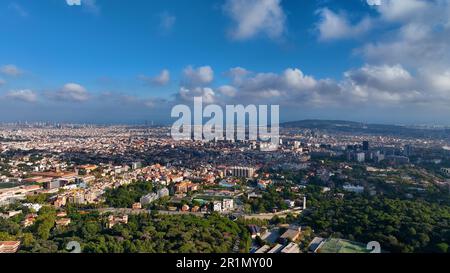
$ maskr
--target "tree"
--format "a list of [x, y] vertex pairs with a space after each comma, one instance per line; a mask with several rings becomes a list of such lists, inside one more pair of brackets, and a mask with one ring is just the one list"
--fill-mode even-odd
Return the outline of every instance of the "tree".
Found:
[[0, 241], [10, 241], [15, 239], [14, 236], [11, 235], [6, 232], [0, 232]]
[[440, 244], [436, 244], [435, 249], [437, 252], [442, 253], [447, 253], [449, 249], [449, 247], [447, 243], [438, 243]]
[[36, 220], [36, 232], [39, 237], [44, 240], [47, 240], [50, 236], [50, 232], [53, 227], [54, 227], [56, 218], [56, 212], [54, 208], [48, 207], [43, 207], [39, 212], [39, 214]]
[[35, 244], [35, 239], [32, 233], [30, 233], [26, 232], [28, 233], [24, 233], [22, 237], [22, 242], [23, 246], [28, 248], [33, 246], [34, 242]]

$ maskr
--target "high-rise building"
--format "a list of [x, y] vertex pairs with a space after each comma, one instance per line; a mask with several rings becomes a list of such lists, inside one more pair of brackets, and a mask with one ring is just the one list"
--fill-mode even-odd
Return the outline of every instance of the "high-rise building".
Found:
[[233, 176], [236, 177], [250, 178], [254, 176], [254, 172], [255, 172], [254, 168], [250, 167], [233, 167], [230, 169], [232, 177]]
[[407, 156], [411, 156], [413, 153], [413, 149], [412, 145], [408, 145], [410, 144], [404, 146], [404, 155]]
[[363, 151], [368, 151], [369, 149], [369, 141], [363, 141]]
[[365, 161], [365, 153], [357, 153], [356, 156], [357, 161], [361, 163]]

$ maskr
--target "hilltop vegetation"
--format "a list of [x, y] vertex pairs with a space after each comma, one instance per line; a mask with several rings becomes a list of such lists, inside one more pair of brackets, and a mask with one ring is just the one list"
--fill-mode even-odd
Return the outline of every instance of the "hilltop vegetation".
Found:
[[318, 199], [311, 198], [310, 204], [313, 208], [299, 218], [301, 223], [310, 226], [315, 230], [320, 231], [323, 236], [330, 236], [341, 237], [362, 242], [379, 241], [383, 250], [394, 252], [447, 252], [450, 241], [450, 206], [433, 204], [425, 201], [414, 201], [377, 197], [359, 196], [348, 194], [343, 199], [330, 197], [325, 197]]
[[203, 218], [190, 215], [162, 215], [145, 213], [138, 215], [130, 215], [127, 224], [115, 224], [112, 229], [106, 228], [106, 215], [100, 215], [96, 212], [82, 213], [74, 209], [69, 209], [68, 217], [73, 221], [66, 227], [55, 227], [56, 212], [53, 208], [45, 207], [40, 212], [36, 222], [32, 227], [22, 228], [19, 223], [23, 220], [23, 216], [18, 215], [9, 219], [0, 219], [0, 240], [22, 240], [22, 246], [19, 252], [47, 253], [68, 252], [65, 248], [68, 242], [75, 241], [80, 243], [83, 252], [90, 253], [219, 253], [246, 252], [249, 247], [250, 239], [247, 229], [243, 225], [216, 214], [210, 215]]

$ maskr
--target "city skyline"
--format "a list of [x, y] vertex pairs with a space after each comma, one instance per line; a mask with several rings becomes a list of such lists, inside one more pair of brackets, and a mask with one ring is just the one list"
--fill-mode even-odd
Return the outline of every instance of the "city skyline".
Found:
[[449, 124], [450, 74], [448, 54], [450, 25], [450, 2], [434, 0], [381, 1], [379, 5], [369, 5], [367, 1], [304, 1], [280, 0], [246, 1], [235, 0], [183, 2], [177, 1], [134, 1], [125, 5], [122, 1], [82, 0], [80, 5], [70, 5], [64, 0], [47, 1], [6, 1], [0, 5], [0, 32], [5, 38], [0, 48], [0, 122], [37, 121], [86, 123], [117, 123], [138, 124], [146, 121], [161, 124], [171, 124], [170, 108], [178, 103], [189, 104], [194, 96], [202, 96], [205, 103], [228, 104], [280, 104], [280, 122], [307, 119], [324, 119], [396, 124]]

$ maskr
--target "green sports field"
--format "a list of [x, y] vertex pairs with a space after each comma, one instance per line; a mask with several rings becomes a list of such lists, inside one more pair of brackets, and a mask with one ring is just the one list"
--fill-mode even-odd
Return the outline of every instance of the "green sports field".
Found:
[[371, 250], [367, 250], [365, 246], [359, 243], [352, 242], [347, 240], [330, 238], [325, 241], [318, 251], [320, 253], [369, 253], [370, 251]]

